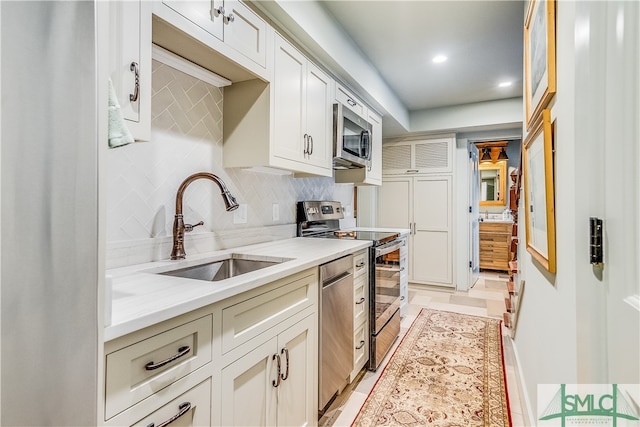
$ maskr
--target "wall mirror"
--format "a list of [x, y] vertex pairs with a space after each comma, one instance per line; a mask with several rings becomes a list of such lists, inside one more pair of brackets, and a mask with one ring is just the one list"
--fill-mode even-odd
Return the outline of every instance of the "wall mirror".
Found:
[[506, 193], [508, 177], [506, 161], [503, 160], [493, 163], [488, 162], [479, 164], [479, 194], [480, 206], [506, 206]]

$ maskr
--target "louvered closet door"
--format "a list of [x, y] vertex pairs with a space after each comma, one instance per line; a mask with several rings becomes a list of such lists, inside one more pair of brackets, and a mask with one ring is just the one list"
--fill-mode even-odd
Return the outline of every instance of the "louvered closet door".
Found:
[[413, 238], [413, 248], [412, 261], [414, 281], [452, 286], [453, 284], [452, 247], [452, 181], [450, 176], [434, 176], [432, 177], [414, 177], [413, 190], [413, 210], [415, 226], [415, 234]]

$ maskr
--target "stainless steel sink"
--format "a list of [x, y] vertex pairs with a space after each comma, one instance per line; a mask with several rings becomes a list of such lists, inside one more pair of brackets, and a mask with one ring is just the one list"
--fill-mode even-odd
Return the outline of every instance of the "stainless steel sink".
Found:
[[291, 260], [287, 258], [267, 257], [253, 257], [241, 254], [233, 254], [228, 258], [214, 261], [194, 266], [159, 273], [159, 274], [192, 279], [210, 281], [219, 281], [282, 263]]

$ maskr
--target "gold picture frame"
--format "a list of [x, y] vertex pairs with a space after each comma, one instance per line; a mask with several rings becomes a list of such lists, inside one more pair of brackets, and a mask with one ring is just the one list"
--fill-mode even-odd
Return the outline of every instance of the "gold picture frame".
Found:
[[523, 158], [526, 245], [527, 252], [550, 273], [556, 273], [555, 217], [553, 154], [553, 130], [550, 117], [550, 110], [545, 109], [541, 111], [542, 119], [528, 135], [524, 143]]
[[555, 31], [555, 0], [531, 0], [525, 21], [524, 34], [525, 80], [525, 109], [526, 129], [529, 130], [540, 121], [541, 111], [546, 108], [556, 91], [556, 54]]

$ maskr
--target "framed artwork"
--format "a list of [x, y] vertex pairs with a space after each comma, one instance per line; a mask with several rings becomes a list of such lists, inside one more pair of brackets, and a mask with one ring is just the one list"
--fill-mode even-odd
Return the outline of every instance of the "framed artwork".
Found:
[[541, 112], [549, 103], [556, 91], [556, 71], [555, 22], [555, 0], [531, 0], [525, 21], [524, 42], [525, 70], [525, 91], [526, 127], [528, 131], [540, 121]]
[[555, 220], [553, 150], [553, 131], [550, 119], [550, 110], [544, 109], [542, 113], [542, 119], [528, 135], [524, 143], [523, 162], [525, 214], [526, 248], [533, 258], [538, 262], [548, 271], [552, 273], [556, 273]]

